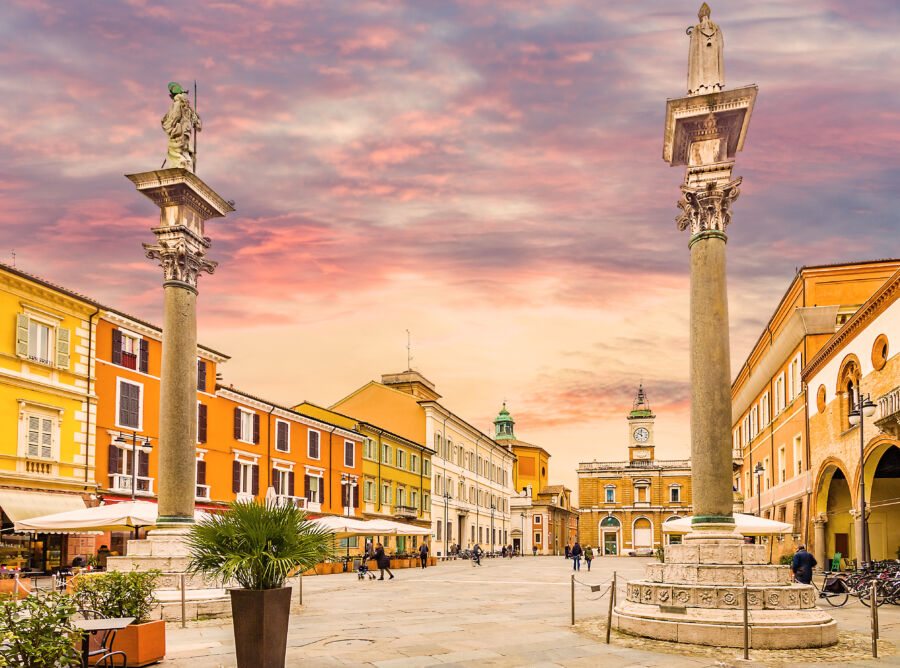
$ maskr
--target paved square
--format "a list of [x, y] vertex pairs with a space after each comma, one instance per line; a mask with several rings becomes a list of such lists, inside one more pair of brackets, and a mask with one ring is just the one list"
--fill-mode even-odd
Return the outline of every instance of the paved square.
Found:
[[[715, 656], [681, 656], [614, 643], [609, 645], [573, 631], [569, 624], [571, 562], [560, 557], [527, 557], [510, 560], [486, 559], [480, 568], [463, 559], [427, 569], [395, 570], [395, 580], [358, 581], [355, 574], [304, 577], [304, 610], [292, 616], [288, 639], [287, 666], [366, 665], [384, 667], [477, 665], [482, 666], [692, 666], [736, 665], [741, 650], [727, 648], [715, 651]], [[174, 625], [167, 632], [168, 653], [162, 667], [213, 668], [235, 666], [231, 624], [207, 621], [182, 629]], [[599, 584], [609, 582], [615, 569], [623, 579], [640, 577], [649, 558], [606, 557], [595, 560], [590, 574], [583, 565], [577, 580]], [[576, 586], [576, 618], [600, 617], [606, 614], [608, 599], [582, 586]], [[844, 609], [831, 610], [843, 631], [868, 632], [868, 609], [853, 600]], [[900, 646], [900, 608], [886, 605], [881, 608], [882, 638]], [[900, 658], [893, 655], [883, 659], [841, 663], [845, 665], [900, 665]]]

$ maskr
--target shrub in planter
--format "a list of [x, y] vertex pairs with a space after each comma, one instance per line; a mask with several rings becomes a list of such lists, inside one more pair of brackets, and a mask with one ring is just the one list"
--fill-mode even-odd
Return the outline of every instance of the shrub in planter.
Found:
[[134, 570], [130, 572], [118, 572], [114, 571], [85, 575], [74, 579], [73, 598], [78, 607], [94, 610], [108, 617], [134, 617], [132, 624], [116, 633], [112, 647], [112, 651], [122, 651], [126, 653], [129, 665], [142, 666], [162, 660], [165, 655], [165, 622], [161, 620], [150, 621], [150, 616], [157, 603], [153, 593], [161, 571], [155, 570], [142, 571]]
[[81, 655], [78, 647], [81, 635], [71, 622], [77, 606], [66, 594], [51, 592], [20, 599], [11, 598], [0, 600], [0, 666], [15, 666], [25, 668], [43, 668], [51, 666], [64, 668], [81, 666]]
[[290, 611], [291, 587], [284, 587], [288, 576], [298, 570], [305, 570], [332, 557], [333, 535], [307, 519], [306, 512], [291, 505], [283, 506], [252, 501], [232, 503], [226, 512], [210, 515], [192, 527], [186, 541], [190, 555], [188, 572], [202, 574], [225, 583], [234, 582], [239, 588], [230, 589], [238, 668], [281, 668], [285, 665], [286, 639]]

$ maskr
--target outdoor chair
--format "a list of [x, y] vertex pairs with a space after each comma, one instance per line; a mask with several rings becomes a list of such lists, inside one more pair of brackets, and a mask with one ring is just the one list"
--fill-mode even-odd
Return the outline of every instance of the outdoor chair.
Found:
[[[106, 630], [98, 633], [100, 647], [89, 651], [90, 660], [95, 660], [94, 666], [98, 668], [127, 668], [127, 655], [121, 651], [112, 651], [112, 646], [116, 634], [116, 630]], [[99, 619], [106, 619], [105, 615], [97, 611], [88, 609], [79, 609], [75, 614], [84, 620]], [[82, 641], [89, 643], [94, 634], [87, 633]], [[121, 663], [118, 662], [121, 656]]]

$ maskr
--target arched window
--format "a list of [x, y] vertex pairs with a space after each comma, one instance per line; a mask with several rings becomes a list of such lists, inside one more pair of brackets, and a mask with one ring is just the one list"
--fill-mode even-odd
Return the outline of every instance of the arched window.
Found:
[[611, 528], [620, 528], [620, 523], [618, 519], [612, 516], [609, 516], [602, 519], [600, 523], [600, 527]]

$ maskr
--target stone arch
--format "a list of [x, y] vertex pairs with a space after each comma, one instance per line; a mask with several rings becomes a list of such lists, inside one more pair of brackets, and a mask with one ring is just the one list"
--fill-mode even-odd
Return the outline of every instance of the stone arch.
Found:
[[[840, 470], [842, 478], [848, 481], [848, 486], [854, 477], [849, 474], [850, 469], [843, 461], [836, 457], [829, 457], [823, 461], [820, 465], [814, 488], [815, 494], [812, 505], [815, 514], [823, 514], [827, 513], [827, 500], [829, 488], [835, 473]], [[855, 507], [855, 496], [854, 492], [855, 486], [850, 486], [851, 499]]]
[[859, 395], [861, 372], [861, 366], [856, 354], [850, 353], [844, 357], [839, 368], [835, 390], [836, 396], [839, 400], [841, 425], [843, 430], [851, 427], [849, 420], [849, 413], [852, 409]]
[[814, 550], [818, 560], [823, 564], [837, 552], [841, 553], [842, 558], [855, 558], [858, 551], [856, 544], [856, 530], [853, 513], [856, 506], [855, 487], [852, 483], [854, 477], [847, 472], [851, 470], [842, 460], [831, 456], [820, 465], [816, 481], [812, 518], [816, 526]]
[[900, 442], [887, 436], [883, 435], [871, 440], [865, 450], [865, 463], [864, 468], [866, 509], [869, 550], [872, 560], [894, 559], [900, 546]]
[[[652, 519], [644, 514], [634, 518], [631, 525], [632, 545], [635, 549], [646, 547], [653, 547], [654, 541], [654, 527]], [[649, 542], [646, 538], [649, 533]]]

